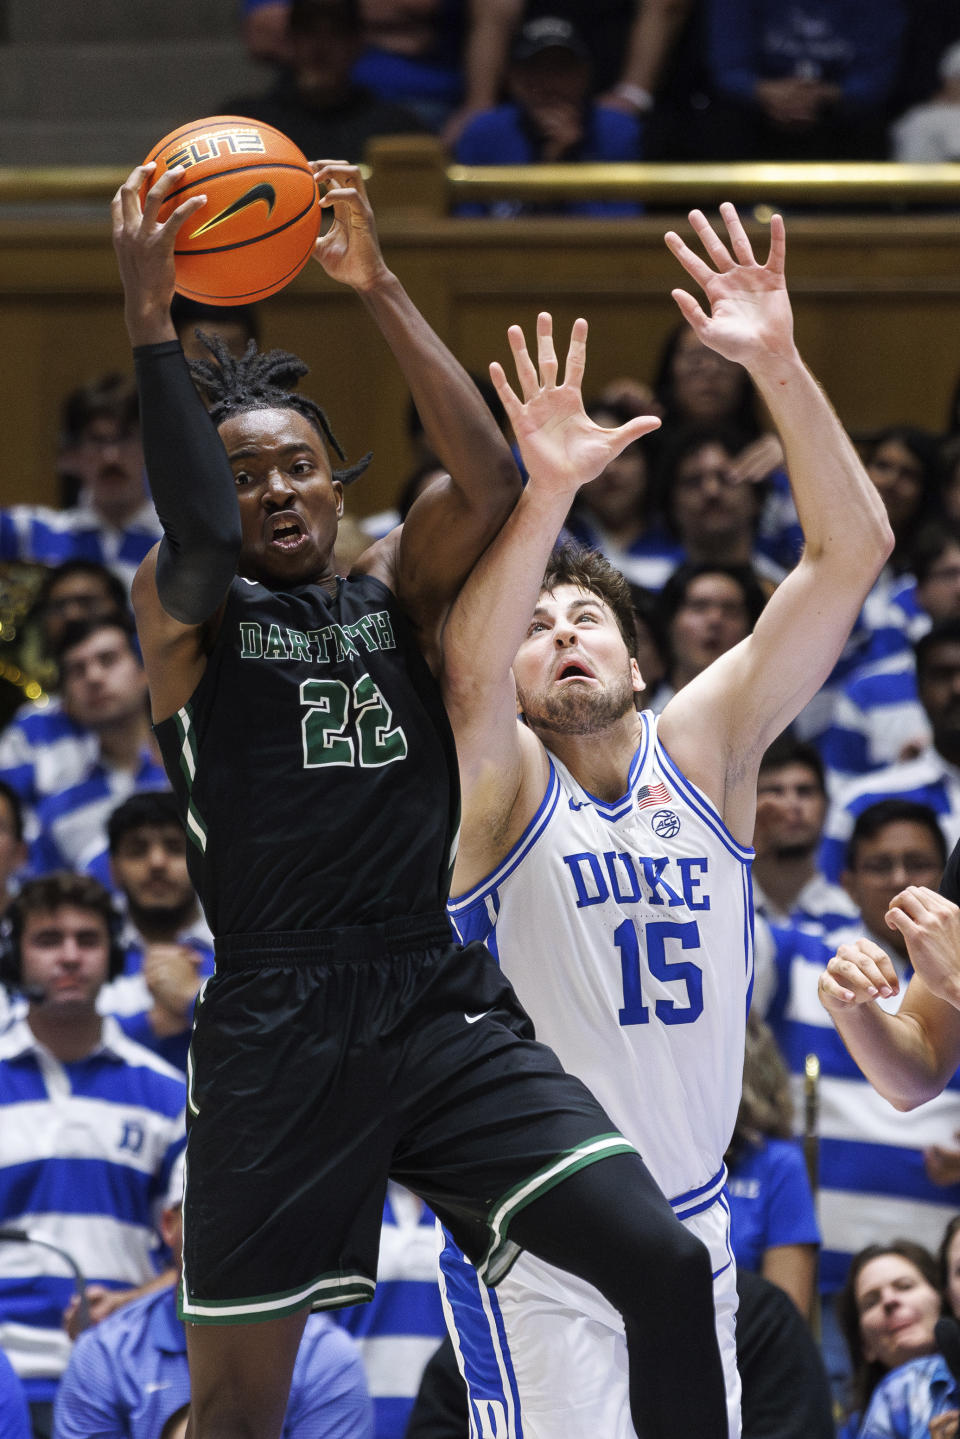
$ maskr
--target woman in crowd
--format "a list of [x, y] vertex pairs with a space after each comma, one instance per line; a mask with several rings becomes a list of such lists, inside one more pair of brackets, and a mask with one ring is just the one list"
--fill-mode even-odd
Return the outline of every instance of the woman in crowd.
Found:
[[872, 1244], [855, 1254], [843, 1289], [838, 1296], [838, 1317], [850, 1352], [853, 1376], [847, 1421], [839, 1439], [856, 1439], [867, 1431], [862, 1428], [878, 1386], [888, 1373], [913, 1360], [936, 1352], [935, 1326], [943, 1311], [939, 1262], [926, 1248], [906, 1239], [895, 1239], [886, 1244]]

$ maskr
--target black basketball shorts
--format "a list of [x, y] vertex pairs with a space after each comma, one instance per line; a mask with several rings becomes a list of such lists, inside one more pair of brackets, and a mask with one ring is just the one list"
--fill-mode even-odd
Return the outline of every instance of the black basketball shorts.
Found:
[[632, 1151], [583, 1083], [563, 1071], [553, 1051], [535, 1041], [530, 1021], [488, 951], [479, 944], [455, 948], [444, 915], [353, 930], [232, 937], [218, 944], [217, 970], [200, 995], [190, 1055], [181, 1317], [195, 1323], [249, 1322], [369, 1300], [374, 1292], [381, 1221], [388, 1174], [421, 1196], [441, 1218], [490, 1284], [502, 1277], [519, 1250], [508, 1239], [512, 1216], [574, 1171], [611, 1154]]

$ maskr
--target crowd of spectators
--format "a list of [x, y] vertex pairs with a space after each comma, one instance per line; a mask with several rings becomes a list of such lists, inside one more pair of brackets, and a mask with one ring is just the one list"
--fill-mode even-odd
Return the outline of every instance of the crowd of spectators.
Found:
[[[229, 97], [219, 109], [268, 121], [287, 132], [307, 153], [361, 160], [366, 140], [375, 135], [427, 132], [439, 136], [453, 159], [468, 165], [637, 160], [858, 160], [949, 161], [960, 157], [960, 9], [954, 0], [887, 0], [869, 6], [857, 0], [555, 0], [241, 0], [242, 33], [248, 50], [272, 76], [258, 93]], [[570, 202], [580, 213], [629, 214], [634, 206], [610, 201]], [[509, 200], [488, 208], [495, 216], [530, 211], [527, 203]], [[484, 206], [471, 205], [464, 213], [484, 213]]]

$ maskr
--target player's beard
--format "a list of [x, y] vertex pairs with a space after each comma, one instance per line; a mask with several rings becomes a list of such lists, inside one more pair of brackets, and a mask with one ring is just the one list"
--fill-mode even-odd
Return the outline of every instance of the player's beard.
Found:
[[525, 719], [531, 728], [551, 733], [583, 736], [606, 730], [634, 708], [634, 692], [629, 671], [612, 683], [602, 688], [586, 684], [570, 684], [560, 689], [552, 689], [541, 695], [525, 695], [518, 685], [518, 700]]

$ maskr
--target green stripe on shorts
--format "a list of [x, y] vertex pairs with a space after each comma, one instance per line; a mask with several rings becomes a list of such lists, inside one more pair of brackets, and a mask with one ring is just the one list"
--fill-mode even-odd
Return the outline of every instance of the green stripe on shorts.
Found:
[[299, 1288], [274, 1294], [235, 1300], [194, 1300], [187, 1295], [185, 1279], [181, 1281], [178, 1296], [178, 1314], [182, 1320], [196, 1324], [230, 1324], [258, 1322], [287, 1316], [305, 1308], [320, 1309], [339, 1307], [350, 1304], [369, 1302], [374, 1296], [375, 1282], [363, 1274], [334, 1272], [316, 1279]]
[[507, 1235], [509, 1224], [516, 1214], [561, 1182], [580, 1170], [598, 1161], [616, 1154], [636, 1153], [635, 1147], [616, 1132], [595, 1137], [558, 1156], [547, 1165], [512, 1188], [495, 1204], [487, 1221], [491, 1234], [489, 1247], [477, 1267], [478, 1276], [492, 1288], [503, 1278], [520, 1252], [520, 1248], [509, 1241]]

